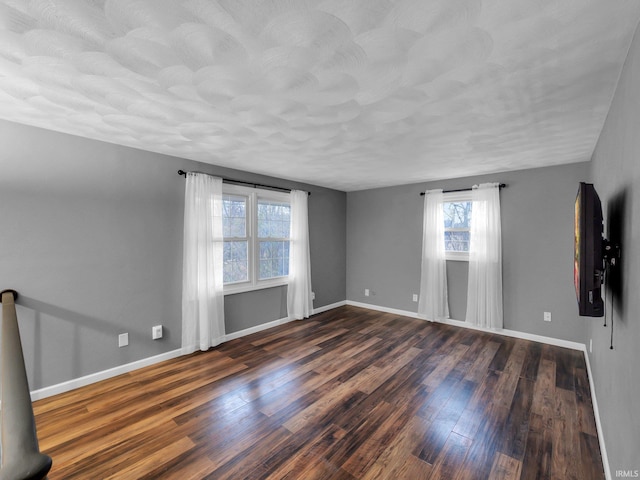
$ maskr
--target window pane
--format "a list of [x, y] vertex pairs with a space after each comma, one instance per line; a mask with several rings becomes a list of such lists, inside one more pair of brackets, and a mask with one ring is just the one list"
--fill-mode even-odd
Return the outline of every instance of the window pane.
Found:
[[469, 229], [470, 225], [472, 209], [472, 202], [445, 202], [443, 204], [444, 222], [445, 228], [458, 228]]
[[258, 238], [289, 238], [290, 232], [290, 204], [264, 200], [258, 200]]
[[224, 241], [224, 248], [223, 275], [223, 283], [232, 283], [248, 281], [248, 241]]
[[289, 271], [289, 241], [259, 241], [259, 279], [262, 280], [278, 277], [287, 276]]
[[225, 195], [223, 198], [223, 235], [225, 238], [238, 237], [246, 237], [246, 227], [247, 199], [244, 197], [229, 196]]
[[470, 231], [445, 231], [445, 251], [469, 252]]

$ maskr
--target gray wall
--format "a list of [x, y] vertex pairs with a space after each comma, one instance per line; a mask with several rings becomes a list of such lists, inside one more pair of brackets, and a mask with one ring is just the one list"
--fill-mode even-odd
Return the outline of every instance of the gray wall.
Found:
[[[610, 349], [610, 328], [603, 328], [602, 319], [588, 319], [588, 339], [593, 339], [593, 352], [589, 355], [611, 471], [615, 478], [615, 470], [640, 470], [640, 376], [640, 255], [638, 251], [640, 239], [640, 37], [636, 31], [605, 125], [592, 158], [592, 180], [603, 204], [607, 236], [622, 243], [622, 261], [620, 273], [607, 289], [607, 316], [612, 315], [614, 326], [614, 350]], [[613, 312], [609, 302], [614, 293]]]
[[[198, 170], [243, 180], [311, 191], [309, 203], [312, 279], [316, 308], [345, 300], [345, 234], [346, 194], [338, 191], [246, 173], [11, 123], [0, 120], [0, 219], [0, 289], [11, 288], [20, 291], [18, 313], [31, 389], [37, 389], [179, 348], [181, 335], [182, 230], [183, 226], [184, 178], [177, 175], [177, 169]], [[286, 287], [226, 296], [225, 308], [227, 334], [286, 317]], [[151, 341], [151, 326], [164, 324], [164, 339]], [[117, 334], [129, 331], [130, 346], [118, 349]]]
[[[575, 164], [503, 173], [497, 175], [463, 178], [425, 184], [416, 184], [347, 193], [347, 300], [416, 312], [418, 304], [412, 301], [412, 294], [419, 292], [423, 201], [419, 193], [425, 189], [440, 188], [448, 189], [465, 188], [477, 183], [497, 180], [509, 186], [501, 191], [501, 204], [503, 243], [504, 328], [584, 343], [586, 323], [578, 317], [573, 282], [573, 212], [578, 183], [588, 178], [588, 161]], [[448, 262], [448, 283], [451, 318], [465, 320], [468, 266], [465, 262]], [[552, 323], [543, 322], [543, 311], [552, 312]], [[373, 291], [372, 297], [363, 296], [365, 287]]]

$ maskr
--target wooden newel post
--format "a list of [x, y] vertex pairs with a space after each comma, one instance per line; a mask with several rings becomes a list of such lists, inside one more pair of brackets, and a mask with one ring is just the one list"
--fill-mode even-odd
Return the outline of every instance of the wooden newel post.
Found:
[[13, 290], [3, 290], [0, 295], [2, 303], [2, 319], [1, 368], [2, 382], [1, 411], [2, 429], [1, 433], [2, 455], [0, 470], [0, 480], [32, 480], [45, 478], [52, 465], [52, 458], [39, 452], [35, 422], [22, 349], [15, 305], [18, 294]]

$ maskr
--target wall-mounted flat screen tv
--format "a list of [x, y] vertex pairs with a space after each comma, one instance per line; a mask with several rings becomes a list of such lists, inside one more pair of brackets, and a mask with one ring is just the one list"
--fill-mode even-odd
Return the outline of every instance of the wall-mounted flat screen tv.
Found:
[[574, 280], [579, 312], [580, 316], [600, 317], [604, 316], [604, 303], [602, 299], [601, 290], [604, 267], [603, 256], [603, 217], [600, 199], [592, 184], [581, 182], [575, 201], [574, 258]]

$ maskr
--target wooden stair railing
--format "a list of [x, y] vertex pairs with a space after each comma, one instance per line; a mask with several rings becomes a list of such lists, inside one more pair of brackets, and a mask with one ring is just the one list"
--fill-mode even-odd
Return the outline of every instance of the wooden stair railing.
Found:
[[52, 458], [39, 452], [35, 421], [24, 361], [15, 305], [18, 294], [13, 290], [3, 290], [0, 295], [2, 303], [2, 322], [1, 365], [2, 384], [1, 405], [1, 453], [0, 480], [29, 480], [44, 479], [52, 466]]

